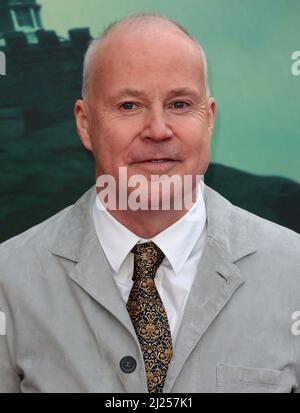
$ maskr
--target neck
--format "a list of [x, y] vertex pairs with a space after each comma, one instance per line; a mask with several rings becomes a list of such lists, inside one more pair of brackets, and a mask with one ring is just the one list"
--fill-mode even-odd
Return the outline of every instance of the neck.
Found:
[[[181, 203], [181, 208], [177, 209], [173, 203], [174, 199], [172, 198], [170, 202], [173, 208], [163, 209], [161, 199], [159, 205], [161, 206], [157, 209], [151, 209], [148, 202], [146, 209], [140, 209], [134, 210], [129, 208], [125, 209], [115, 207], [119, 205], [119, 198], [116, 199], [116, 203], [113, 202], [114, 208], [109, 208], [108, 204], [105, 209], [119, 222], [132, 232], [141, 238], [148, 239], [152, 238], [173, 224], [186, 214], [191, 206], [197, 201], [197, 185], [194, 186], [190, 195], [188, 204], [186, 204], [183, 199]], [[100, 189], [97, 187], [97, 193], [99, 196]], [[108, 198], [111, 194], [109, 192]], [[127, 198], [127, 205], [129, 204]], [[114, 199], [113, 195], [111, 199]], [[189, 205], [188, 208], [185, 206]]]
[[[182, 208], [178, 209], [172, 208], [167, 210], [161, 208], [157, 210], [151, 209], [139, 209], [135, 211], [131, 209], [111, 209], [107, 206], [107, 212], [111, 214], [114, 218], [136, 235], [142, 238], [147, 239], [152, 238], [172, 225], [187, 213], [189, 209], [186, 208], [182, 202]], [[196, 202], [196, 188], [193, 188], [192, 195], [192, 202]], [[119, 205], [118, 201], [116, 205]]]
[[146, 239], [152, 238], [170, 226], [182, 217], [188, 210], [180, 210], [166, 211], [162, 210], [158, 211], [141, 210], [135, 211], [108, 210], [109, 213], [123, 225], [131, 231], [140, 237]]

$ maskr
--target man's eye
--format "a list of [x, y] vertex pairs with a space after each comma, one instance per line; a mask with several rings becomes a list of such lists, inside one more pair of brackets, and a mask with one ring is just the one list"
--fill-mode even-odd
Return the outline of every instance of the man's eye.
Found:
[[182, 101], [178, 101], [173, 103], [175, 109], [183, 109], [187, 106], [183, 106], [185, 105], [189, 106], [189, 103]]
[[133, 105], [135, 105], [134, 103], [130, 102], [126, 102], [122, 104], [121, 103], [120, 107], [125, 110], [128, 111], [132, 110], [133, 109]]

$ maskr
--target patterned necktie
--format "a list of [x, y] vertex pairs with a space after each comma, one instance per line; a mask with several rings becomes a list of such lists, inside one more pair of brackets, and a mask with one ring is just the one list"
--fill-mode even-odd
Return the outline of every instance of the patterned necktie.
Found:
[[155, 284], [154, 278], [158, 268], [164, 258], [164, 253], [151, 241], [149, 242], [135, 245], [131, 251], [134, 253], [134, 269], [132, 278], [134, 282], [131, 290], [127, 304], [127, 309], [132, 321], [134, 327], [142, 350], [147, 377], [148, 389], [149, 393], [162, 393], [163, 388], [169, 364], [173, 355], [172, 340], [167, 315], [163, 304]]

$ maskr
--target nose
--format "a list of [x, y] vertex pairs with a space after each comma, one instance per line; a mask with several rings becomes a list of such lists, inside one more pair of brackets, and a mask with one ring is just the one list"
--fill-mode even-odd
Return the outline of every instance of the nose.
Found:
[[150, 109], [145, 118], [144, 125], [143, 129], [141, 133], [141, 138], [145, 140], [148, 139], [155, 141], [162, 141], [171, 138], [173, 135], [173, 131], [168, 123], [167, 116], [163, 109], [164, 108], [158, 108], [154, 109]]

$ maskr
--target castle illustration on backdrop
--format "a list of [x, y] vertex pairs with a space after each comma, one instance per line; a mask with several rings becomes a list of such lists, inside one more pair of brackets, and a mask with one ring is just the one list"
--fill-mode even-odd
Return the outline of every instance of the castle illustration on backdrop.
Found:
[[41, 12], [41, 7], [36, 0], [0, 0], [0, 50], [6, 54], [6, 76], [0, 76], [0, 136], [6, 135], [6, 139], [22, 137], [26, 133], [48, 126], [58, 121], [70, 119], [73, 115], [72, 110], [74, 101], [80, 96], [82, 64], [83, 56], [91, 37], [89, 28], [76, 28], [69, 30], [68, 38], [61, 37], [54, 30], [45, 30], [42, 23]]

